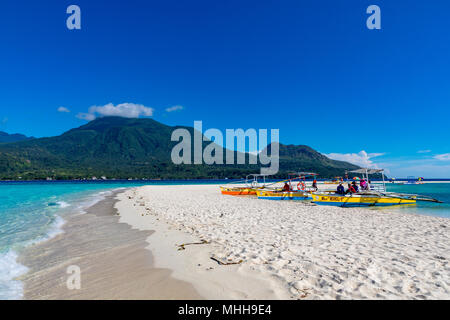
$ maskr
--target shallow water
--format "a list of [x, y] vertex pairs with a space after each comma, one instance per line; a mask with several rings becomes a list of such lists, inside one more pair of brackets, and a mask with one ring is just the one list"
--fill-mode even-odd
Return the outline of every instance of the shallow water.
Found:
[[420, 185], [413, 185], [387, 184], [387, 191], [394, 192], [414, 194], [425, 195], [439, 200], [443, 202], [442, 204], [426, 202], [419, 202], [415, 205], [409, 206], [398, 206], [386, 209], [400, 212], [422, 214], [450, 218], [450, 183], [428, 183]]
[[[73, 211], [80, 211], [100, 200], [112, 190], [119, 188], [137, 186], [148, 184], [175, 184], [196, 183], [200, 182], [160, 181], [142, 182], [138, 181], [96, 182], [55, 182], [0, 182], [0, 299], [20, 299], [22, 295], [22, 283], [13, 279], [28, 271], [25, 267], [16, 262], [16, 258], [23, 248], [31, 244], [51, 238], [60, 232], [64, 221], [64, 215], [68, 214]], [[214, 183], [214, 181], [202, 181], [199, 183]]]
[[100, 200], [102, 195], [101, 191], [106, 191], [105, 186], [91, 185], [22, 183], [18, 184], [10, 183], [6, 184], [2, 183], [0, 187], [0, 299], [14, 299], [21, 298], [22, 292], [21, 282], [13, 280], [28, 270], [16, 262], [17, 256], [23, 248], [31, 244], [48, 239], [59, 233], [64, 222], [63, 215], [74, 209], [81, 209], [82, 203], [86, 204]]

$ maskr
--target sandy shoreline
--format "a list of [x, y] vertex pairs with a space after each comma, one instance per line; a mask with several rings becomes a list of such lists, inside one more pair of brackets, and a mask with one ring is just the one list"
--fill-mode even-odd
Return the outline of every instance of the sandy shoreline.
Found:
[[[116, 193], [87, 209], [85, 213], [72, 215], [65, 218], [66, 222], [63, 228], [64, 232], [49, 240], [27, 248], [19, 257], [19, 262], [29, 268], [29, 272], [20, 278], [24, 284], [24, 299], [198, 299], [202, 297], [189, 284], [172, 278], [170, 270], [153, 267], [151, 252], [145, 249], [146, 244], [145, 240], [152, 232], [132, 230], [128, 225], [118, 222], [119, 218], [114, 207]], [[81, 290], [68, 290], [66, 283], [69, 276], [66, 272], [69, 265], [76, 265], [80, 267], [81, 273]]]
[[[154, 185], [128, 189], [93, 206], [84, 214], [74, 215], [68, 218], [62, 234], [46, 242], [30, 247], [21, 256], [19, 262], [31, 269], [22, 279], [25, 285], [25, 299], [309, 299], [450, 299], [450, 219], [365, 209], [348, 209], [311, 205], [299, 202], [275, 201], [221, 195], [216, 185]], [[82, 290], [66, 290], [67, 265], [80, 265], [82, 273]]]

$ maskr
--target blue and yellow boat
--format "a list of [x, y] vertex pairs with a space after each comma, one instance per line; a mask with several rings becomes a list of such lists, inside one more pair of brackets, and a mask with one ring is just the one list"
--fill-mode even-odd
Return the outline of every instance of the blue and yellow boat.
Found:
[[306, 200], [311, 199], [311, 194], [307, 192], [303, 191], [277, 191], [261, 190], [257, 190], [256, 193], [258, 199], [273, 200]]
[[[362, 168], [357, 170], [351, 171], [351, 173], [362, 174], [362, 178], [368, 183], [366, 189], [356, 193], [342, 194], [338, 194], [333, 191], [312, 192], [312, 202], [319, 205], [326, 205], [344, 207], [359, 207], [382, 206], [413, 205], [417, 203], [417, 201], [423, 201], [441, 203], [440, 201], [429, 197], [411, 194], [405, 194], [389, 192], [386, 192], [385, 178], [383, 169], [374, 169]], [[370, 183], [369, 174], [377, 174], [382, 176], [382, 184], [374, 184]]]
[[372, 194], [353, 194], [345, 195], [318, 193], [311, 194], [313, 203], [320, 205], [327, 205], [343, 207], [356, 207], [379, 206], [407, 205], [411, 205], [416, 204], [417, 199], [413, 197], [407, 197], [374, 193]]

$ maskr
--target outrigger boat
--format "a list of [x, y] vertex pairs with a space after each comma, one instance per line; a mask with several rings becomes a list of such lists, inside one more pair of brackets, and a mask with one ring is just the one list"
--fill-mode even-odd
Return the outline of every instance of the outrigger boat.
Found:
[[[306, 186], [306, 177], [314, 177], [318, 175], [314, 173], [299, 172], [297, 173], [292, 173], [288, 174], [288, 179], [279, 181], [272, 184], [285, 183], [289, 183], [289, 191], [286, 191], [281, 188], [276, 188], [272, 190], [269, 190], [269, 186], [266, 186], [266, 188], [257, 190], [256, 192], [258, 199], [275, 200], [306, 200], [311, 199], [311, 192], [316, 191], [316, 188], [311, 188]], [[297, 185], [297, 190], [293, 190], [292, 182], [296, 180], [300, 180]], [[291, 178], [291, 176], [295, 176], [295, 178]]]
[[424, 184], [423, 179], [423, 177], [419, 177], [417, 180], [414, 176], [408, 176], [407, 178], [407, 182], [405, 184], [409, 185]]
[[[252, 174], [247, 176], [245, 180], [238, 181], [233, 183], [240, 183], [244, 182], [245, 186], [238, 186], [232, 187], [224, 186], [220, 186], [221, 193], [227, 195], [235, 195], [233, 196], [242, 195], [256, 195], [256, 190], [265, 188], [266, 182], [266, 177], [270, 175], [260, 174]], [[262, 183], [259, 182], [259, 178], [262, 178]]]
[[416, 204], [417, 199], [413, 197], [405, 197], [390, 195], [385, 194], [376, 192], [372, 193], [368, 192], [366, 193], [352, 194], [346, 195], [324, 194], [312, 194], [312, 201], [317, 204], [322, 205], [328, 205], [344, 207], [352, 207], [375, 206], [390, 206], [395, 205]]
[[312, 194], [312, 201], [317, 204], [322, 205], [328, 205], [344, 207], [388, 206], [399, 205], [414, 205], [418, 201], [424, 201], [442, 203], [438, 200], [428, 197], [411, 194], [404, 194], [400, 193], [386, 192], [386, 187], [384, 177], [384, 169], [360, 169], [350, 172], [362, 174], [363, 178], [369, 183], [369, 174], [381, 174], [383, 178], [382, 184], [369, 184], [369, 188], [360, 192], [345, 195], [337, 194], [333, 191], [329, 191], [317, 192]]

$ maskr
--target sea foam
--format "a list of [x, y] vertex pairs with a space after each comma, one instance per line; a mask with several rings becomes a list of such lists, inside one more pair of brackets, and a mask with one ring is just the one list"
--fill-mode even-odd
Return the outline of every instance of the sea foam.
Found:
[[9, 250], [4, 253], [0, 253], [0, 300], [8, 300], [21, 299], [23, 295], [23, 284], [18, 280], [16, 278], [24, 274], [28, 271], [28, 268], [18, 263], [17, 262], [17, 254], [14, 250]]

